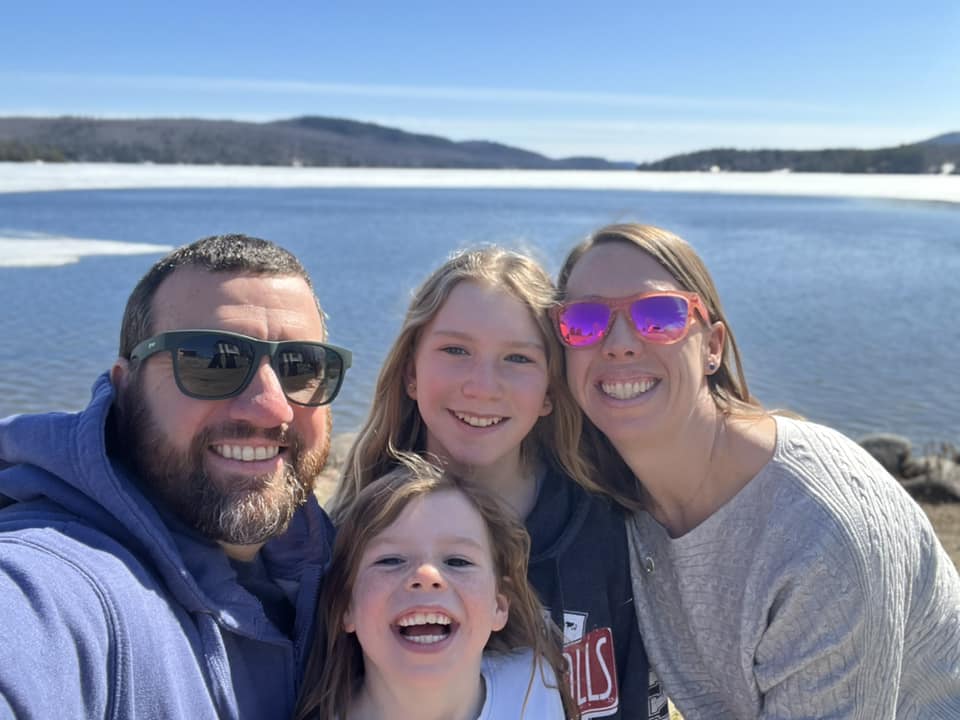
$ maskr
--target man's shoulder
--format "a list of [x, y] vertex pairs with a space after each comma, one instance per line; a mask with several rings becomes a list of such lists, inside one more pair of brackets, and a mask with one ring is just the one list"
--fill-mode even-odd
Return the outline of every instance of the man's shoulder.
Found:
[[55, 712], [81, 716], [106, 716], [106, 708], [113, 704], [121, 716], [131, 716], [138, 701], [155, 712], [169, 698], [170, 708], [186, 700], [205, 698], [206, 690], [193, 645], [196, 641], [184, 607], [172, 601], [160, 580], [125, 547], [79, 520], [50, 516], [49, 526], [27, 526], [0, 532], [0, 618], [5, 631], [0, 648], [0, 691], [28, 717], [53, 717]]
[[72, 597], [91, 594], [101, 598], [136, 591], [153, 593], [155, 582], [152, 574], [136, 554], [109, 535], [68, 512], [44, 507], [45, 503], [20, 503], [0, 511], [0, 575], [7, 581], [35, 590], [50, 586], [50, 600], [60, 599], [70, 603]]
[[[4, 655], [28, 654], [38, 645], [53, 647], [65, 645], [73, 649], [71, 655], [102, 657], [105, 650], [138, 633], [137, 627], [146, 627], [158, 620], [161, 613], [170, 611], [162, 606], [157, 586], [126, 550], [106, 537], [95, 546], [87, 543], [83, 532], [76, 532], [78, 524], [60, 520], [47, 527], [27, 527], [0, 533], [0, 616], [6, 626], [16, 631], [6, 635]], [[62, 662], [62, 654], [56, 654], [57, 662]]]

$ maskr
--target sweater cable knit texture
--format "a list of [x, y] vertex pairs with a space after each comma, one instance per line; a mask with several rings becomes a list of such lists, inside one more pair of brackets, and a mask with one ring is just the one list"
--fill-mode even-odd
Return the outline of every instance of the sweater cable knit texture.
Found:
[[960, 578], [920, 507], [865, 451], [840, 433], [815, 424], [777, 417], [777, 440], [773, 458], [735, 497], [692, 531], [674, 540], [647, 512], [638, 513], [629, 522], [631, 561], [638, 618], [651, 663], [669, 696], [687, 719], [810, 718], [955, 720], [960, 717]]

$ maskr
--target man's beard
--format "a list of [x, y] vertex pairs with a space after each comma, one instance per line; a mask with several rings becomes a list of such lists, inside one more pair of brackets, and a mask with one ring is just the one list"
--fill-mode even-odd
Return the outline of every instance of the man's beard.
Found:
[[[322, 446], [312, 450], [304, 448], [302, 435], [289, 428], [259, 429], [245, 422], [226, 423], [217, 427], [206, 427], [194, 438], [188, 451], [182, 451], [173, 447], [154, 419], [145, 401], [137, 378], [132, 378], [121, 401], [118, 432], [123, 451], [145, 489], [158, 499], [182, 521], [212, 540], [237, 545], [259, 544], [286, 530], [297, 508], [305, 502], [327, 460], [330, 436], [330, 414]], [[280, 470], [273, 474], [256, 476], [240, 475], [210, 477], [206, 465], [206, 458], [213, 435], [221, 443], [256, 437], [285, 446], [286, 457]]]

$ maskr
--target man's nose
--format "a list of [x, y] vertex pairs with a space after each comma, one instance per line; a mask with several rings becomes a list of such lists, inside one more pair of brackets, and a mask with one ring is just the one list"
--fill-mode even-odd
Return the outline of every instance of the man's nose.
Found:
[[234, 419], [246, 421], [257, 427], [274, 427], [292, 422], [294, 416], [292, 405], [285, 395], [278, 376], [267, 358], [263, 358], [249, 384], [240, 395], [232, 399], [232, 415]]

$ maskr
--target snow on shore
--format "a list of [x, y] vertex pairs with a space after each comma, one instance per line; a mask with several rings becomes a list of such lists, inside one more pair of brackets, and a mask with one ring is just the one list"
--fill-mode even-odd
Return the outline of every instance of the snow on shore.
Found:
[[960, 175], [882, 175], [795, 173], [729, 173], [602, 171], [473, 170], [269, 167], [247, 166], [142, 165], [103, 163], [50, 164], [34, 163], [0, 163], [0, 193], [93, 189], [243, 187], [470, 188], [517, 188], [708, 192], [735, 194], [857, 197], [960, 203]]

